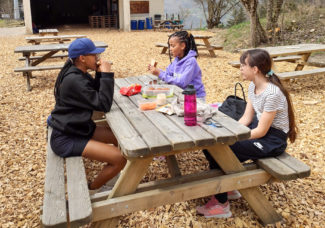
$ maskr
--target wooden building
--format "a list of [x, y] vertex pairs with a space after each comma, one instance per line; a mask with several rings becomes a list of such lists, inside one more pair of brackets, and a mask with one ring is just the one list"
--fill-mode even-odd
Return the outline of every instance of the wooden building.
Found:
[[88, 24], [92, 25], [89, 16], [106, 16], [104, 17], [99, 17], [102, 21], [100, 25], [92, 27], [111, 27], [125, 31], [130, 31], [130, 20], [136, 20], [145, 19], [148, 17], [153, 17], [157, 14], [164, 15], [164, 0], [144, 0], [140, 1], [134, 0], [23, 0], [24, 14], [25, 25], [27, 33], [32, 33], [33, 24], [40, 28], [55, 27], [59, 25], [70, 24]]

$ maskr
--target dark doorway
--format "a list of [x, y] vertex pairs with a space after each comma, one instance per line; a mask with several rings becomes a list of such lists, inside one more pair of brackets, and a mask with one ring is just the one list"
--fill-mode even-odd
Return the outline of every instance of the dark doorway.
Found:
[[71, 24], [89, 24], [88, 17], [92, 15], [94, 16], [109, 15], [116, 16], [118, 22], [118, 0], [53, 0], [31, 0], [32, 21], [38, 28], [53, 27], [58, 25]]

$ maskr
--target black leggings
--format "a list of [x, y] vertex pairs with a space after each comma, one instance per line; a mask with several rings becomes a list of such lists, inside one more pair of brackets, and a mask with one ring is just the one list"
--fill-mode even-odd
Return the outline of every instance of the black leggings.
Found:
[[[230, 147], [241, 163], [250, 159], [255, 160], [261, 158], [278, 156], [284, 152], [287, 146], [287, 134], [280, 130], [271, 127], [265, 136], [261, 138], [257, 139], [251, 139], [247, 140], [239, 141], [232, 145]], [[206, 149], [203, 152], [209, 163], [210, 169], [220, 169], [220, 166], [218, 164]], [[227, 193], [222, 193], [215, 195], [216, 199], [221, 203], [225, 203], [228, 199], [227, 197]], [[248, 127], [251, 129], [256, 128], [257, 125], [257, 121], [255, 121]]]

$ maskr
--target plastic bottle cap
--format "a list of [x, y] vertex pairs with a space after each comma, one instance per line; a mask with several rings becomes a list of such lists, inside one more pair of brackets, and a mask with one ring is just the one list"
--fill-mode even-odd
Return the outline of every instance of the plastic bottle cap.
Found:
[[193, 84], [189, 84], [182, 93], [183, 94], [187, 95], [191, 95], [196, 94], [196, 92], [195, 88]]

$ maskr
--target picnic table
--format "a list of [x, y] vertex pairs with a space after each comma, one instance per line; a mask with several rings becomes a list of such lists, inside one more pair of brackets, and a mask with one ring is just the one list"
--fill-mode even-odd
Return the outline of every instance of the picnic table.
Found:
[[[221, 50], [224, 48], [220, 45], [212, 45], [209, 41], [210, 38], [212, 38], [212, 36], [206, 35], [195, 35], [193, 34], [194, 39], [197, 40], [202, 40], [203, 42], [204, 43], [200, 43], [196, 42], [196, 43], [198, 50], [208, 50], [211, 57], [216, 57], [215, 50]], [[161, 54], [165, 54], [167, 52], [168, 48], [168, 44], [166, 43], [156, 43], [155, 47], [161, 47], [163, 48]], [[170, 35], [169, 33], [168, 35]]]
[[44, 36], [50, 34], [54, 35], [52, 36], [57, 36], [59, 32], [58, 29], [39, 29], [39, 34], [40, 36]]
[[[23, 57], [18, 59], [26, 62], [24, 67], [18, 67], [14, 69], [14, 72], [23, 72], [23, 76], [26, 76], [27, 80], [27, 90], [30, 91], [31, 89], [30, 83], [30, 79], [32, 76], [32, 71], [39, 71], [50, 70], [61, 69], [65, 63], [61, 63], [57, 65], [40, 65], [38, 64], [46, 62], [50, 59], [56, 59], [60, 58], [64, 61], [68, 55], [67, 53], [61, 54], [55, 54], [61, 52], [67, 52], [69, 45], [69, 43], [54, 43], [52, 44], [29, 45], [19, 46], [15, 48], [14, 53], [22, 53]], [[95, 41], [95, 47], [102, 47], [106, 48], [108, 46], [106, 43], [99, 41]], [[37, 56], [30, 56], [35, 52], [44, 53]]]
[[85, 35], [59, 35], [55, 36], [39, 36], [25, 37], [26, 41], [33, 44], [38, 45], [43, 42], [61, 43], [63, 43], [67, 41], [71, 41], [71, 39], [81, 38], [85, 38], [87, 36]]
[[[149, 209], [163, 205], [194, 199], [237, 189], [259, 217], [264, 225], [279, 222], [281, 218], [257, 187], [275, 180], [290, 180], [310, 176], [310, 168], [303, 163], [285, 153], [275, 158], [260, 159], [255, 163], [242, 165], [229, 147], [237, 141], [249, 138], [251, 130], [219, 111], [213, 118], [220, 126], [200, 124], [191, 127], [184, 125], [184, 118], [175, 115], [169, 116], [156, 111], [139, 111], [139, 102], [145, 99], [139, 94], [129, 97], [121, 95], [119, 91], [121, 87], [136, 83], [144, 85], [156, 77], [147, 75], [115, 79], [114, 101], [110, 112], [105, 114], [107, 122], [112, 130], [118, 141], [121, 151], [128, 161], [112, 190], [98, 193], [90, 197], [88, 191], [84, 165], [81, 157], [61, 158], [54, 154], [48, 143], [47, 152], [42, 223], [44, 227], [50, 227], [67, 224], [73, 227], [93, 222], [94, 227], [114, 227], [118, 221], [118, 216], [141, 210]], [[175, 155], [207, 148], [211, 154], [223, 170], [212, 170], [182, 175]], [[154, 157], [164, 155], [166, 159], [170, 178], [139, 184], [153, 161]], [[174, 86], [174, 98], [182, 96], [182, 89]], [[65, 176], [64, 167], [66, 167], [66, 179]]]
[[[269, 52], [270, 56], [276, 61], [287, 61], [294, 62], [297, 64], [294, 71], [290, 72], [285, 72], [277, 73], [280, 79], [284, 80], [288, 80], [288, 79], [308, 76], [315, 75], [325, 75], [325, 68], [318, 68], [310, 70], [303, 70], [305, 65], [309, 65], [308, 60], [311, 54], [315, 52], [325, 51], [325, 44], [298, 44], [296, 45], [281, 46], [273, 47], [268, 47], [260, 48]], [[239, 65], [235, 62], [231, 62], [229, 63], [235, 67], [239, 67], [240, 62]], [[248, 49], [243, 49], [239, 51], [242, 53]]]
[[154, 30], [159, 29], [170, 29], [174, 30], [177, 29], [181, 29], [185, 26], [184, 25], [180, 23], [182, 22], [179, 20], [154, 20]]

